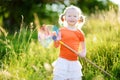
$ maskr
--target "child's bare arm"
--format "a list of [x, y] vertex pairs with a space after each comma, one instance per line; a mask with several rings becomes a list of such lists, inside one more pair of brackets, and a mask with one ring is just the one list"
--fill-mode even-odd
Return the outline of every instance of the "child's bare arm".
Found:
[[79, 55], [81, 57], [85, 57], [86, 55], [86, 47], [85, 42], [81, 42], [80, 44], [81, 48], [81, 52], [80, 50]]

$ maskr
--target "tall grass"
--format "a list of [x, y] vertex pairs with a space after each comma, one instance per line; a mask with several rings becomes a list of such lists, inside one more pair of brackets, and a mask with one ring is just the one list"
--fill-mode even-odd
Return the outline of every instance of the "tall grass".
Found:
[[[52, 67], [51, 65], [54, 60], [58, 57], [59, 50], [54, 48], [52, 45], [50, 48], [45, 48], [41, 46], [37, 39], [37, 30], [35, 29], [30, 30], [30, 27], [24, 28], [24, 26], [22, 26], [20, 32], [16, 32], [12, 35], [8, 34], [1, 26], [0, 30], [1, 32], [0, 37], [0, 80], [52, 80]], [[84, 77], [83, 75], [83, 80], [113, 80], [115, 79], [120, 80], [120, 46], [119, 48], [120, 42], [120, 34], [119, 36], [120, 30], [120, 14], [118, 14], [113, 10], [112, 10], [108, 12], [97, 13], [92, 15], [86, 19], [86, 23], [83, 28], [84, 33], [85, 31], [86, 41], [87, 51], [87, 55], [86, 57], [106, 71], [110, 73], [113, 77], [108, 76], [92, 65], [80, 58], [83, 67], [83, 71]]]
[[[120, 78], [120, 77], [117, 76], [120, 74], [120, 68], [118, 68], [120, 65], [120, 47], [119, 48], [120, 40], [120, 34], [119, 36], [120, 30], [120, 24], [119, 20], [120, 18], [120, 14], [115, 12], [116, 11], [112, 10], [108, 12], [98, 13], [97, 13], [89, 17], [87, 23], [84, 27], [83, 30], [85, 31], [86, 35], [87, 51], [87, 57], [90, 59], [99, 66], [101, 66], [101, 68], [107, 71], [111, 74], [116, 78], [119, 80]], [[94, 80], [98, 80], [99, 79], [95, 76], [102, 75], [101, 77], [105, 78], [103, 79], [105, 80], [109, 80], [113, 78], [109, 78], [103, 73], [102, 73], [98, 70], [94, 68], [93, 67], [93, 66], [87, 63], [86, 63], [84, 67], [84, 70], [85, 80], [91, 80], [95, 78], [97, 78]], [[89, 69], [86, 69], [87, 68]], [[89, 77], [86, 77], [87, 76]], [[114, 80], [114, 77], [113, 79]]]

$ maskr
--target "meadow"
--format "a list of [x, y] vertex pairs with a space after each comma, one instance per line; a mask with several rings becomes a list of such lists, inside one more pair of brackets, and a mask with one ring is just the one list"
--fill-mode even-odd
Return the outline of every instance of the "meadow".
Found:
[[[50, 48], [45, 48], [41, 45], [40, 44], [37, 37], [37, 31], [34, 27], [33, 25], [33, 29], [29, 26], [25, 28], [23, 24], [20, 31], [13, 34], [12, 35], [7, 32], [4, 28], [0, 27], [0, 76], [0, 80], [52, 80], [53, 75], [52, 74], [52, 62], [57, 59], [59, 53], [59, 49], [54, 48], [52, 44], [48, 47]], [[112, 76], [110, 77], [100, 70], [84, 60], [85, 59], [79, 58], [79, 59], [83, 67], [82, 72], [83, 70], [83, 80], [120, 80], [120, 34], [120, 13], [116, 13], [112, 8], [110, 11], [106, 12], [96, 13], [89, 16], [86, 16], [86, 22], [83, 28], [81, 29], [84, 31], [86, 39], [87, 52], [87, 56], [86, 57], [98, 66], [99, 66], [103, 69], [111, 74]]]

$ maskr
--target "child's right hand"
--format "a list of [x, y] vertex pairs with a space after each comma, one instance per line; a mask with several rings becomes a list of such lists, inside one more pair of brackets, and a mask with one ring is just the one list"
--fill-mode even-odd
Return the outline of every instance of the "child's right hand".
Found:
[[55, 42], [57, 40], [57, 36], [53, 35], [52, 38]]
[[58, 32], [58, 34], [55, 32], [53, 32], [52, 37], [53, 40], [56, 41], [60, 40], [61, 38], [61, 36]]

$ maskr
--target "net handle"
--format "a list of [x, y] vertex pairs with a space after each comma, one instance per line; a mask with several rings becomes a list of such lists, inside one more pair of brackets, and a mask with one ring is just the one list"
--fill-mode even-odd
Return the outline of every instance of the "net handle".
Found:
[[[97, 68], [110, 77], [112, 77], [112, 75], [98, 66], [94, 63], [85, 57], [84, 60], [88, 62], [93, 65], [93, 66]], [[65, 46], [67, 48], [73, 52], [78, 55], [79, 53], [66, 44], [64, 42], [60, 41], [59, 40], [60, 44], [61, 44]]]

